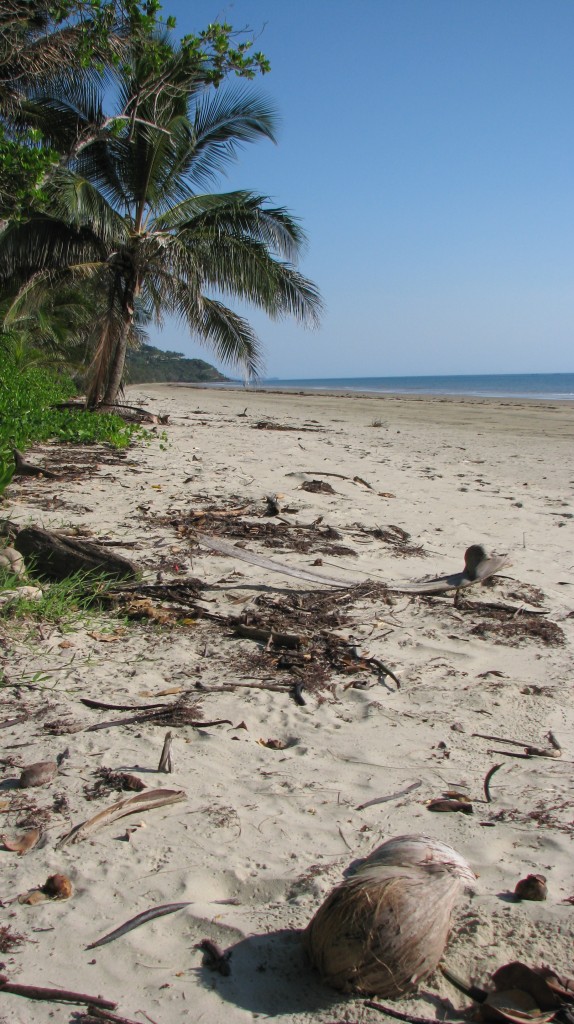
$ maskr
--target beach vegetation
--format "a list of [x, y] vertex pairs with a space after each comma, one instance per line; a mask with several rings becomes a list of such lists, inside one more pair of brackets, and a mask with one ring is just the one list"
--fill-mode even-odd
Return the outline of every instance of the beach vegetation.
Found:
[[66, 372], [42, 364], [42, 351], [27, 351], [18, 345], [11, 346], [9, 340], [0, 336], [0, 495], [10, 481], [15, 471], [14, 449], [26, 450], [34, 442], [57, 440], [73, 443], [108, 443], [117, 448], [126, 447], [134, 437], [147, 437], [147, 432], [136, 426], [126, 424], [120, 417], [110, 413], [98, 413], [80, 410], [56, 408], [60, 404], [75, 398], [77, 391], [74, 382]]
[[[11, 573], [0, 570], [0, 620], [5, 622], [22, 623], [42, 622], [54, 624], [61, 628], [68, 629], [90, 621], [100, 616], [103, 602], [113, 583], [104, 574], [97, 576], [93, 573], [77, 572], [61, 580], [50, 582], [34, 583], [34, 587], [39, 587], [41, 591], [41, 598], [29, 595], [30, 588], [22, 578]], [[3, 594], [16, 594], [21, 587], [23, 596], [15, 596], [4, 604], [1, 600]]]
[[127, 351], [142, 342], [142, 325], [173, 316], [222, 360], [255, 377], [261, 367], [260, 344], [248, 321], [226, 305], [229, 299], [250, 303], [274, 317], [291, 316], [308, 325], [317, 324], [321, 306], [317, 288], [295, 269], [305, 241], [300, 225], [285, 209], [271, 207], [264, 196], [249, 190], [217, 194], [208, 191], [245, 143], [275, 139], [276, 114], [268, 102], [242, 85], [220, 87], [227, 75], [249, 80], [270, 70], [266, 55], [254, 49], [254, 38], [221, 21], [175, 41], [173, 18], [163, 16], [158, 0], [8, 0], [0, 12], [0, 213], [0, 299], [12, 298], [15, 284], [31, 299], [35, 290], [85, 290], [91, 330], [88, 336], [75, 314], [70, 317], [66, 341], [46, 331], [40, 344], [71, 359], [72, 337], [88, 374], [84, 383], [89, 407], [114, 403], [122, 385]]

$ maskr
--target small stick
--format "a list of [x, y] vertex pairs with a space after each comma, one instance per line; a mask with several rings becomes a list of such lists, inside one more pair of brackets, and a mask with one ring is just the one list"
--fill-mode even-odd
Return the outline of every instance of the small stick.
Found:
[[562, 750], [561, 746], [559, 742], [552, 731], [549, 731], [546, 736], [546, 737], [551, 745], [555, 750], [560, 751]]
[[201, 949], [204, 953], [204, 964], [212, 970], [216, 970], [221, 974], [225, 976], [229, 976], [231, 972], [229, 961], [231, 957], [231, 950], [224, 951], [212, 940], [207, 938], [200, 941], [196, 946], [197, 949]]
[[[137, 915], [106, 935], [85, 947], [87, 951], [111, 942], [130, 931], [151, 920], [178, 911], [192, 904], [189, 901], [185, 902], [175, 903], [152, 908]], [[115, 1004], [109, 1008], [115, 1008]]]
[[173, 764], [171, 755], [172, 737], [172, 733], [168, 731], [165, 737], [161, 755], [157, 771], [160, 772], [171, 773], [173, 770]]
[[493, 735], [477, 733], [471, 733], [472, 736], [486, 739], [498, 742], [505, 742], [515, 746], [525, 747], [528, 746], [528, 741], [518, 741], [505, 737]]
[[110, 1024], [138, 1024], [138, 1022], [132, 1020], [100, 1008], [94, 1005], [88, 1005], [88, 1014], [94, 1018], [110, 1022]]
[[494, 765], [487, 773], [483, 783], [483, 787], [485, 798], [488, 803], [492, 802], [489, 785], [492, 778], [496, 771], [497, 771], [502, 767], [504, 763], [500, 763]]
[[105, 1009], [115, 1010], [117, 1003], [105, 999], [99, 996], [92, 996], [63, 989], [55, 988], [46, 988], [35, 986], [11, 983], [5, 975], [0, 975], [0, 993], [5, 992], [32, 999], [56, 1002], [84, 1003]]
[[400, 798], [417, 789], [422, 785], [422, 781], [418, 780], [404, 789], [389, 795], [374, 799], [357, 806], [356, 810], [362, 810], [368, 807], [372, 806]]
[[[397, 1010], [388, 1006], [376, 1002], [372, 1000], [366, 1000], [363, 1005], [369, 1008], [372, 1008], [386, 1014], [391, 1017], [409, 1024], [437, 1024], [436, 1019], [411, 1015], [411, 1014]], [[458, 1022], [449, 1022], [449, 1024], [458, 1024]], [[461, 1020], [460, 1024], [464, 1024]]]

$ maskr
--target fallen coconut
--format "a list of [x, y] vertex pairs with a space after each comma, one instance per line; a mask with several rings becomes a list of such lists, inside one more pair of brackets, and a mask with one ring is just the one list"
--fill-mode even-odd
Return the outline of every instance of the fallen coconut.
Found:
[[327, 984], [341, 991], [392, 998], [402, 996], [414, 988], [422, 978], [437, 967], [447, 942], [452, 910], [463, 887], [474, 884], [476, 876], [461, 855], [444, 843], [423, 835], [397, 837], [386, 842], [365, 860], [354, 874], [334, 889], [316, 913], [303, 935], [304, 944], [311, 961]]

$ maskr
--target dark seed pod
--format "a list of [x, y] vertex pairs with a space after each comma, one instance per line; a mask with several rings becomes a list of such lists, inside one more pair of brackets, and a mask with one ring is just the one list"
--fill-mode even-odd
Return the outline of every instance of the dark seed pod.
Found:
[[530, 874], [525, 878], [520, 880], [515, 886], [514, 894], [518, 900], [543, 901], [547, 899], [547, 888], [545, 876], [538, 874]]

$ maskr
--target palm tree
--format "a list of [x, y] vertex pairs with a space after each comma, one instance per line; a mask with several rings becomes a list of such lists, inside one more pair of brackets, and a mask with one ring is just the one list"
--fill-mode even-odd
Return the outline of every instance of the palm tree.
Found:
[[262, 138], [274, 139], [275, 114], [266, 102], [241, 88], [207, 90], [183, 55], [163, 38], [161, 66], [144, 44], [119, 75], [118, 119], [103, 117], [101, 100], [93, 85], [78, 90], [76, 96], [53, 93], [33, 97], [37, 108], [43, 108], [44, 131], [49, 139], [51, 114], [55, 139], [62, 146], [61, 131], [87, 137], [67, 167], [58, 169], [47, 182], [45, 211], [24, 223], [10, 225], [0, 238], [0, 279], [26, 266], [29, 272], [66, 270], [72, 279], [89, 281], [102, 298], [87, 404], [114, 404], [121, 386], [127, 347], [133, 338], [137, 312], [161, 325], [166, 316], [175, 317], [224, 361], [243, 367], [251, 377], [260, 369], [260, 344], [248, 321], [225, 305], [227, 297], [251, 303], [275, 318], [291, 315], [304, 324], [317, 325], [321, 307], [317, 287], [298, 272], [294, 265], [305, 239], [297, 222], [285, 209], [268, 207], [265, 197], [246, 190], [217, 194], [196, 191], [212, 184], [241, 145]]

